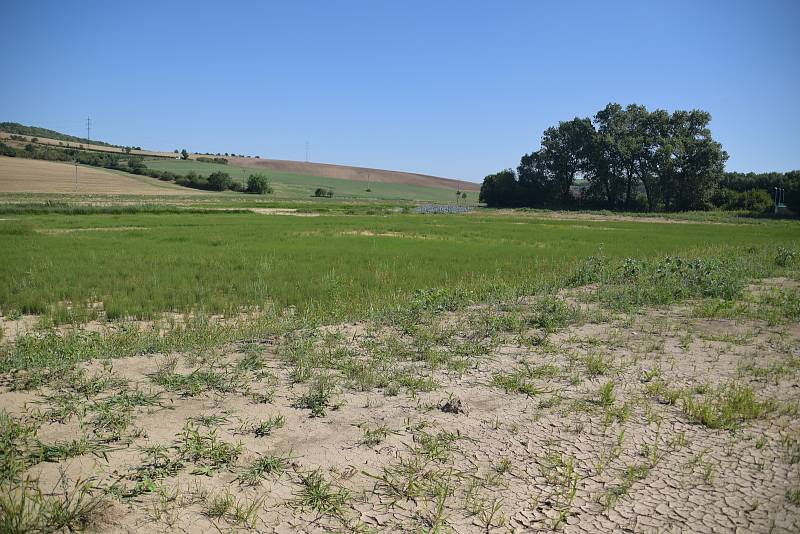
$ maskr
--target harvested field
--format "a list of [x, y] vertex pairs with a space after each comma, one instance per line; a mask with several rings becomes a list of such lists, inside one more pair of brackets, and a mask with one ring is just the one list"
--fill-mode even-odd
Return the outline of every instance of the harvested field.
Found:
[[[18, 158], [0, 157], [0, 193], [75, 193], [75, 166], [65, 163]], [[85, 166], [79, 166], [77, 191], [81, 194], [125, 194], [148, 195], [185, 195], [198, 194], [197, 191], [164, 183], [147, 177], [138, 177]]]

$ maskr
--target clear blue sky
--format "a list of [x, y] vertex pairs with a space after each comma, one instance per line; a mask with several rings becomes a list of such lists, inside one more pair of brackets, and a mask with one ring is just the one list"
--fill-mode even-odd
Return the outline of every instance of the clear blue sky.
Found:
[[297, 1], [287, 2], [226, 2], [221, 8], [200, 2], [4, 2], [0, 24], [1, 72], [0, 119], [41, 126], [84, 136], [86, 115], [93, 117], [93, 138], [150, 148], [243, 153], [283, 159], [304, 159], [306, 139], [311, 144], [310, 160], [414, 171], [474, 180], [505, 167], [515, 167], [523, 153], [537, 149], [543, 128], [576, 116], [590, 116], [610, 101], [642, 104], [652, 109], [701, 108], [713, 113], [712, 130], [730, 154], [729, 170], [787, 170], [800, 167], [800, 1], [592, 1], [578, 2], [362, 1]]

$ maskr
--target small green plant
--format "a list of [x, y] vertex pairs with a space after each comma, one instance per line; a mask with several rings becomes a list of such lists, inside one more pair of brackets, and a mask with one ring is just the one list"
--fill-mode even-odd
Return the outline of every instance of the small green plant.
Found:
[[599, 390], [598, 395], [598, 401], [600, 405], [606, 407], [610, 407], [614, 403], [616, 399], [616, 395], [614, 390], [615, 386], [614, 381], [609, 381], [602, 385]]
[[273, 476], [278, 477], [285, 472], [289, 465], [290, 456], [285, 456], [265, 455], [257, 458], [248, 465], [238, 477], [241, 482], [248, 485], [255, 485], [261, 480], [267, 478], [267, 476]]
[[741, 422], [762, 417], [775, 409], [774, 403], [768, 400], [764, 401], [758, 400], [751, 387], [729, 382], [709, 391], [701, 400], [688, 395], [683, 396], [683, 412], [692, 420], [710, 428], [717, 428], [733, 430], [738, 427]]
[[545, 392], [529, 381], [527, 374], [524, 370], [518, 370], [512, 373], [506, 373], [498, 372], [493, 375], [492, 380], [492, 384], [497, 387], [504, 389], [508, 393], [520, 393], [532, 397]]
[[94, 494], [94, 487], [89, 479], [77, 479], [71, 485], [62, 470], [58, 481], [52, 491], [46, 492], [42, 491], [37, 481], [27, 477], [17, 483], [0, 482], [0, 532], [12, 533], [76, 531], [84, 529], [89, 526], [98, 507], [102, 504], [102, 500]]
[[329, 516], [339, 518], [343, 518], [345, 511], [345, 507], [350, 499], [350, 494], [346, 489], [334, 486], [331, 482], [327, 481], [318, 469], [309, 473], [300, 475], [301, 486], [294, 502], [295, 505], [302, 509], [309, 509], [322, 516]]
[[593, 378], [597, 376], [607, 374], [611, 369], [613, 365], [613, 360], [600, 354], [589, 354], [582, 359], [588, 375]]
[[311, 412], [311, 417], [325, 417], [327, 409], [333, 407], [332, 403], [332, 399], [336, 389], [336, 385], [332, 377], [325, 375], [319, 375], [312, 383], [305, 394], [296, 401], [295, 407], [309, 409]]
[[275, 428], [282, 428], [285, 424], [285, 417], [282, 415], [278, 415], [269, 418], [266, 420], [259, 423], [255, 428], [254, 432], [257, 437], [264, 437], [270, 435]]
[[192, 473], [210, 475], [219, 469], [231, 467], [237, 460], [243, 449], [241, 444], [233, 444], [222, 441], [217, 435], [215, 428], [206, 433], [202, 432], [189, 421], [185, 426], [180, 437], [178, 448], [181, 458], [187, 461], [194, 462], [197, 467]]
[[363, 436], [359, 444], [369, 447], [375, 447], [384, 441], [392, 432], [387, 425], [379, 425], [372, 428], [366, 426], [362, 427]]
[[228, 491], [226, 491], [213, 496], [207, 504], [206, 513], [209, 517], [216, 518], [222, 518], [231, 511], [235, 503], [235, 497]]

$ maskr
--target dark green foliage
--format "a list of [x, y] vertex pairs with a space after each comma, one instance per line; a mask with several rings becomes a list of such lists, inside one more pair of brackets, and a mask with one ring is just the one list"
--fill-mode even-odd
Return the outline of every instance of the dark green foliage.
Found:
[[513, 206], [522, 205], [519, 189], [514, 171], [509, 168], [498, 173], [486, 177], [482, 185], [479, 196], [479, 201], [485, 203], [491, 207]]
[[[220, 157], [197, 157], [196, 160], [200, 162], [211, 163], [224, 164], [228, 164], [228, 160], [224, 158]], [[188, 158], [183, 158], [186, 159]]]
[[255, 194], [269, 194], [273, 192], [270, 182], [266, 175], [260, 174], [253, 174], [248, 177], [247, 184], [247, 192]]
[[[487, 176], [484, 181], [480, 198], [490, 206], [522, 206], [556, 208], [571, 207], [577, 203], [579, 207], [603, 207], [614, 210], [680, 211], [708, 209], [710, 196], [722, 176], [727, 155], [712, 137], [709, 127], [711, 115], [701, 110], [667, 112], [662, 110], [650, 112], [643, 106], [610, 104], [591, 118], [576, 118], [547, 129], [543, 134], [540, 150], [522, 157], [516, 175], [510, 170]], [[585, 184], [575, 185], [578, 177], [585, 179]]]
[[768, 194], [772, 203], [774, 196], [774, 188], [778, 187], [784, 189], [783, 199], [788, 208], [796, 213], [800, 213], [800, 169], [784, 173], [743, 173], [731, 172], [725, 173], [720, 183], [720, 187], [742, 193], [753, 190], [761, 190]]
[[774, 207], [774, 200], [767, 191], [760, 189], [753, 189], [742, 192], [738, 192], [732, 189], [724, 188], [720, 188], [711, 196], [711, 202], [715, 207], [726, 210], [742, 210], [758, 214], [766, 214], [771, 212]]
[[314, 195], [316, 197], [322, 197], [331, 198], [334, 194], [333, 190], [328, 189], [319, 187], [315, 190]]
[[208, 178], [208, 185], [210, 189], [217, 191], [223, 191], [230, 188], [233, 182], [229, 174], [222, 172], [218, 171], [211, 174]]

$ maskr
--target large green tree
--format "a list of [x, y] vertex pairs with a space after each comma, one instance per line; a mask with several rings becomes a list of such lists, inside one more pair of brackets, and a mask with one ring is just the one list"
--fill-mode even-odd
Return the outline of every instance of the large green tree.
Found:
[[570, 205], [572, 199], [571, 188], [575, 181], [577, 175], [585, 168], [589, 146], [587, 142], [594, 135], [594, 128], [589, 118], [576, 118], [569, 121], [560, 122], [557, 127], [551, 127], [544, 131], [541, 143], [540, 157], [543, 171], [550, 176], [556, 190], [556, 197], [561, 206]]
[[521, 205], [518, 195], [518, 186], [515, 173], [512, 169], [507, 169], [494, 174], [486, 176], [482, 185], [479, 195], [479, 201], [485, 203], [489, 206], [494, 207], [499, 207]]

